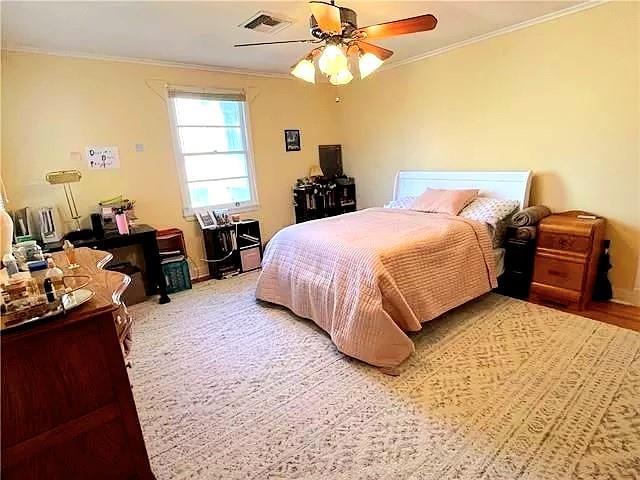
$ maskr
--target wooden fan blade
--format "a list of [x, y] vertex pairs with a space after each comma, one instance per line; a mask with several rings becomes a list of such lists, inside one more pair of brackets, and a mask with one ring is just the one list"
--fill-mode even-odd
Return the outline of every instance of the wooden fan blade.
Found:
[[320, 40], [308, 39], [304, 39], [302, 40], [293, 40], [283, 41], [263, 42], [253, 43], [239, 44], [235, 44], [234, 47], [260, 46], [261, 45], [283, 44], [294, 43], [318, 43]]
[[394, 52], [390, 50], [362, 41], [356, 41], [357, 46], [366, 53], [372, 53], [381, 60], [386, 60], [392, 56]]
[[342, 28], [340, 10], [337, 6], [323, 2], [317, 1], [311, 1], [309, 4], [311, 11], [318, 25], [323, 32], [332, 33], [342, 33]]
[[436, 17], [430, 14], [420, 16], [389, 22], [369, 26], [358, 29], [357, 32], [364, 34], [365, 39], [375, 39], [432, 30], [436, 27], [437, 21]]

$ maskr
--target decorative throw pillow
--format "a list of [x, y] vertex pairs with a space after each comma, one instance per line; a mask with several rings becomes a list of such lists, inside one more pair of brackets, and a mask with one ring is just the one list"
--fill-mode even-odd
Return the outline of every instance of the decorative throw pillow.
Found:
[[455, 190], [433, 189], [429, 188], [419, 196], [412, 204], [410, 208], [415, 210], [432, 213], [443, 213], [451, 215], [456, 215], [467, 205], [477, 198], [478, 193], [478, 189], [463, 189]]
[[492, 243], [494, 248], [498, 248], [502, 245], [507, 226], [512, 215], [518, 210], [520, 205], [518, 201], [483, 197], [478, 197], [460, 212], [458, 216], [487, 224], [492, 238]]
[[384, 205], [384, 208], [407, 209], [409, 209], [417, 197], [413, 196], [406, 197], [400, 198], [396, 200], [393, 200]]

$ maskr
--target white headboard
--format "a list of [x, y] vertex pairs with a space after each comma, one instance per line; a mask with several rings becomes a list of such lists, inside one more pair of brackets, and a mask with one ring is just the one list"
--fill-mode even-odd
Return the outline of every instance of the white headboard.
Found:
[[520, 202], [520, 208], [528, 207], [532, 175], [532, 171], [399, 171], [396, 175], [393, 200], [409, 196], [418, 196], [428, 188], [447, 189], [459, 189], [476, 188], [480, 190], [479, 196], [516, 200]]

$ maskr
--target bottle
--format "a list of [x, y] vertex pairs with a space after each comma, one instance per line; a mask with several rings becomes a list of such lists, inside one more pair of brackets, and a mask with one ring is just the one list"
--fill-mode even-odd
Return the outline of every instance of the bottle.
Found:
[[7, 274], [11, 277], [19, 271], [16, 259], [11, 253], [6, 253], [2, 258], [2, 262], [7, 270]]
[[116, 223], [119, 234], [123, 235], [127, 235], [130, 233], [129, 230], [128, 220], [126, 214], [123, 209], [116, 209], [115, 216]]
[[7, 199], [5, 193], [4, 185], [0, 177], [0, 258], [4, 258], [4, 255], [11, 252], [13, 236], [13, 222], [12, 218], [5, 209]]
[[47, 263], [44, 261], [31, 261], [27, 263], [28, 269], [32, 277], [37, 280], [38, 283], [41, 287], [44, 280], [47, 268]]
[[62, 270], [55, 265], [53, 258], [47, 258], [47, 270], [45, 274], [45, 279], [50, 279], [53, 285], [54, 291], [64, 290], [64, 286], [63, 277], [64, 275]]
[[51, 303], [54, 302], [56, 298], [55, 291], [52, 280], [50, 278], [46, 278], [43, 283], [43, 287], [47, 300], [47, 302]]
[[76, 258], [75, 249], [74, 245], [68, 240], [65, 240], [63, 244], [63, 249], [67, 258], [69, 264], [67, 268], [72, 269], [76, 268], [79, 266], [76, 262]]

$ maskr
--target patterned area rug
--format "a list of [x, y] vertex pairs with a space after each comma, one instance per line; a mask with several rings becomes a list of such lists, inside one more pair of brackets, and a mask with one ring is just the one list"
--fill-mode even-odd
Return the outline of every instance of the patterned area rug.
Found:
[[283, 309], [257, 303], [253, 298], [257, 275], [251, 274], [232, 279], [197, 284], [193, 290], [174, 295], [170, 304], [161, 306], [149, 301], [131, 308], [136, 320], [131, 378], [152, 467], [158, 479], [536, 479], [607, 479], [640, 478], [640, 334], [490, 293], [428, 324], [414, 339], [418, 351], [402, 366], [400, 377], [386, 376], [374, 368], [343, 356], [311, 322], [299, 319]]

